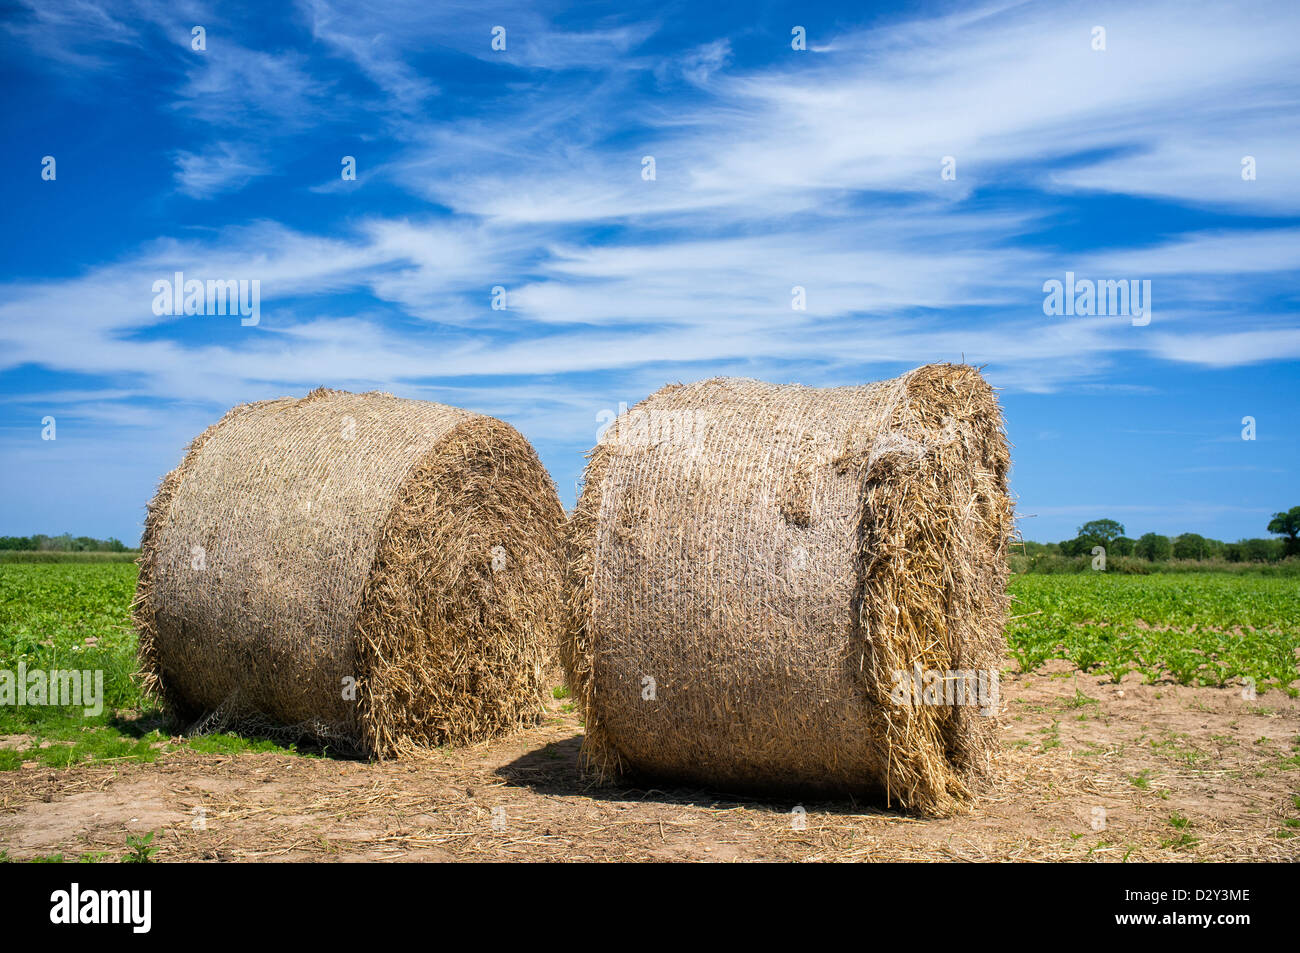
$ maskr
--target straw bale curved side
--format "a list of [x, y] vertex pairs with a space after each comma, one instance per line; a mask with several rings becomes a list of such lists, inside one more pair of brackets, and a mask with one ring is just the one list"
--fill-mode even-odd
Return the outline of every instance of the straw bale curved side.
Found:
[[386, 757], [410, 747], [481, 740], [528, 722], [540, 713], [544, 671], [554, 654], [560, 599], [560, 507], [552, 483], [526, 440], [502, 421], [435, 403], [319, 389], [306, 397], [237, 406], [193, 442], [180, 466], [165, 477], [147, 515], [135, 606], [143, 685], [188, 722], [322, 740], [341, 748]]
[[1006, 481], [1009, 457], [994, 393], [975, 369], [962, 365], [928, 365], [896, 379], [863, 386], [819, 389], [726, 378], [664, 388], [618, 419], [591, 454], [583, 494], [569, 523], [568, 620], [560, 654], [585, 715], [584, 763], [597, 778], [643, 777], [732, 789], [869, 792], [917, 811], [944, 812], [966, 797], [989, 766], [996, 721], [971, 706], [900, 704], [893, 696], [903, 672], [997, 671], [1002, 659], [1007, 544], [1012, 524]]

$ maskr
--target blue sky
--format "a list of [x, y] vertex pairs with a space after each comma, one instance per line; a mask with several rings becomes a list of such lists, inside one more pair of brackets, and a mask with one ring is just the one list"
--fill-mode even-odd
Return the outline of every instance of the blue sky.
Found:
[[[138, 540], [145, 504], [190, 439], [232, 404], [330, 386], [444, 401], [508, 419], [535, 443], [567, 506], [604, 416], [668, 383], [725, 374], [823, 386], [881, 379], [927, 361], [972, 361], [1000, 388], [1016, 465], [1011, 478], [1026, 539], [1062, 539], [1088, 518], [1118, 518], [1131, 533], [1193, 531], [1225, 539], [1262, 535], [1270, 513], [1300, 504], [1297, 283], [1300, 255], [1300, 10], [1296, 4], [506, 4], [303, 2], [286, 6], [45, 0], [0, 11], [0, 199], [4, 210], [0, 286], [0, 535], [66, 532]], [[190, 278], [259, 280], [260, 318], [155, 315], [152, 284], [180, 270]], [[1151, 281], [1152, 318], [1044, 314], [1044, 282], [1079, 278]], [[341, 178], [342, 157], [356, 157], [356, 181]], [[791, 309], [793, 286], [806, 288], [807, 310]], [[506, 310], [491, 309], [493, 286], [506, 288]], [[1256, 418], [1256, 440], [1241, 439], [1244, 416]], [[805, 27], [806, 50], [791, 49], [793, 27]], [[493, 27], [505, 27], [506, 50], [492, 50]], [[57, 439], [42, 440], [44, 417], [56, 418]], [[194, 26], [204, 27], [206, 49], [192, 49]], [[55, 157], [55, 179], [42, 178], [43, 157]], [[655, 157], [655, 179], [643, 178], [643, 156]]]

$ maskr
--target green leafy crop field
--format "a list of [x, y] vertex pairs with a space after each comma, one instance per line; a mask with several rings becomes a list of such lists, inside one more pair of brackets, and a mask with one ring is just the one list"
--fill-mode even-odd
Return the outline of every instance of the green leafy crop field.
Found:
[[[1300, 582], [1292, 578], [1234, 574], [1113, 575], [1085, 573], [1064, 575], [1020, 575], [1012, 577], [1013, 619], [1007, 630], [1009, 654], [1027, 672], [1054, 658], [1117, 680], [1134, 670], [1150, 681], [1170, 679], [1180, 683], [1221, 686], [1251, 677], [1259, 692], [1278, 687], [1294, 695], [1300, 642]], [[0, 564], [0, 672], [62, 669], [103, 671], [103, 711], [87, 717], [83, 707], [0, 704], [0, 770], [16, 768], [25, 760], [62, 767], [86, 760], [123, 759], [153, 760], [159, 752], [181, 746], [167, 737], [168, 723], [139, 692], [135, 672], [136, 637], [129, 620], [137, 569], [132, 563], [92, 563]], [[183, 743], [186, 748], [215, 751], [270, 750], [275, 744], [212, 734]]]
[[1222, 686], [1235, 680], [1254, 679], [1257, 691], [1276, 685], [1294, 695], [1291, 683], [1297, 679], [1297, 650], [1300, 646], [1300, 580], [1286, 577], [1206, 573], [1123, 575], [1094, 572], [1070, 575], [1018, 575], [1011, 580], [1013, 620], [1007, 630], [1008, 650], [1022, 671], [1031, 671], [1050, 659], [1067, 659], [1080, 670], [1098, 672], [1117, 681], [1130, 671], [1139, 672], [1148, 682], [1168, 678], [1180, 684]]

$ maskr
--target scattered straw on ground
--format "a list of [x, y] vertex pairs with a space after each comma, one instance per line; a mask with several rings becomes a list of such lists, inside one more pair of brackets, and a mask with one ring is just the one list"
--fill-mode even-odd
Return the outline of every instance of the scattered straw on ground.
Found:
[[1272, 691], [1249, 703], [1234, 689], [1108, 684], [1096, 678], [1058, 673], [1017, 676], [1004, 682], [1002, 750], [988, 788], [965, 809], [948, 818], [921, 818], [850, 800], [804, 803], [801, 830], [795, 801], [745, 798], [690, 789], [647, 790], [591, 786], [579, 774], [580, 727], [556, 702], [548, 723], [487, 744], [437, 751], [419, 759], [374, 763], [264, 754], [225, 757], [177, 753], [158, 763], [0, 771], [0, 847], [17, 859], [62, 852], [68, 860], [96, 850], [120, 857], [128, 834], [157, 828], [161, 860], [577, 860], [856, 861], [912, 860], [1133, 861], [1300, 860], [1300, 840], [1285, 821], [1300, 817], [1294, 803], [1300, 703]]

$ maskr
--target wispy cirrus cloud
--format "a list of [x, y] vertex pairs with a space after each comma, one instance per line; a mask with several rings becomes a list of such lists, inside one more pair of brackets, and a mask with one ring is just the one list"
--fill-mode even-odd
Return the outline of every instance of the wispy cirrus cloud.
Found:
[[209, 198], [220, 193], [241, 188], [254, 177], [265, 174], [269, 169], [246, 147], [226, 142], [217, 142], [201, 153], [178, 151], [174, 158], [176, 166], [175, 180], [180, 191], [194, 198]]
[[[476, 331], [502, 360], [516, 347], [524, 354], [512, 373], [538, 373], [543, 355], [561, 372], [648, 362], [766, 359], [778, 352], [831, 364], [865, 351], [901, 360], [937, 349], [988, 354], [1001, 367], [1059, 359], [1049, 375], [1036, 367], [1037, 389], [1076, 377], [1075, 358], [1136, 351], [1164, 360], [1224, 366], [1294, 356], [1294, 334], [1286, 327], [1214, 327], [1223, 318], [1178, 307], [1161, 316], [1188, 327], [1136, 337], [1123, 322], [1051, 323], [1036, 310], [1041, 282], [1067, 268], [1160, 278], [1159, 308], [1184, 303], [1177, 288], [1211, 272], [1237, 283], [1285, 282], [1294, 268], [1295, 229], [1196, 231], [1136, 247], [1122, 243], [1065, 254], [1027, 239], [1045, 228], [1049, 208], [969, 207], [972, 192], [1015, 168], [1051, 193], [1065, 178], [1036, 171], [1048, 160], [1136, 147], [1138, 132], [1159, 147], [1269, 77], [1272, 89], [1297, 86], [1280, 68], [1291, 54], [1280, 32], [1233, 20], [1203, 70], [1189, 75], [1182, 58], [1204, 52], [1211, 40], [1194, 21], [1165, 22], [1161, 10], [1104, 10], [1111, 47], [1102, 55], [1089, 46], [1087, 25], [1031, 9], [991, 7], [833, 36], [815, 61], [786, 54], [759, 68], [732, 72], [726, 39], [695, 46], [676, 61], [684, 84], [709, 87], [672, 111], [649, 104], [602, 127], [572, 121], [608, 107], [629, 88], [616, 78], [574, 85], [559, 108], [523, 79], [511, 104], [429, 126], [407, 115], [437, 93], [411, 62], [426, 39], [473, 46], [475, 56], [491, 57], [490, 35], [471, 8], [403, 7], [348, 16], [324, 0], [299, 8], [312, 33], [392, 97], [402, 148], [375, 173], [451, 211], [448, 219], [369, 218], [351, 236], [326, 239], [267, 223], [277, 253], [239, 257], [240, 230], [214, 242], [162, 243], [138, 260], [86, 280], [99, 298], [130, 269], [146, 274], [161, 261], [201, 263], [207, 273], [261, 276], [268, 302], [358, 290], [400, 315], [470, 334]], [[331, 80], [319, 81], [305, 55], [285, 50], [273, 55], [229, 42], [190, 63], [172, 105], [203, 123], [234, 115], [250, 123], [302, 128], [323, 110]], [[584, 71], [608, 59], [627, 66], [655, 23], [610, 23], [579, 34], [555, 30], [523, 8], [501, 12], [522, 54], [513, 66]], [[179, 190], [199, 199], [234, 190], [269, 167], [247, 143], [221, 140], [176, 154]], [[1000, 308], [989, 327], [970, 328], [944, 315]], [[484, 310], [489, 287], [507, 288], [508, 315]], [[937, 174], [944, 154], [957, 158], [955, 183]], [[806, 289], [807, 312], [790, 312], [792, 287]], [[657, 178], [642, 178], [641, 152], [657, 156]], [[1249, 322], [1252, 308], [1238, 296], [1231, 313]], [[458, 350], [461, 370], [475, 374], [471, 350]], [[397, 342], [410, 331], [390, 326], [386, 336]], [[775, 343], [797, 330], [801, 341]]]

